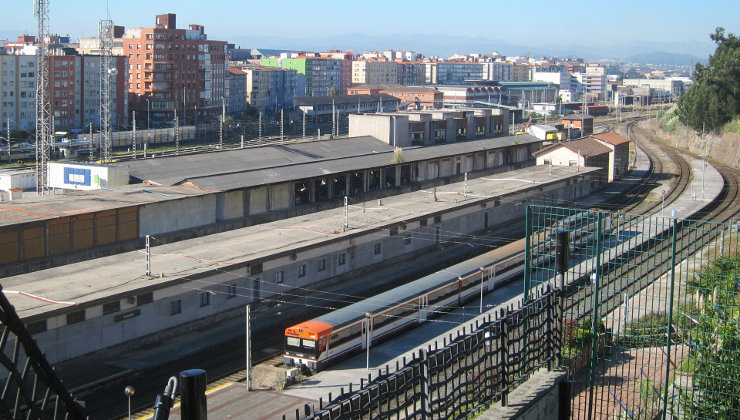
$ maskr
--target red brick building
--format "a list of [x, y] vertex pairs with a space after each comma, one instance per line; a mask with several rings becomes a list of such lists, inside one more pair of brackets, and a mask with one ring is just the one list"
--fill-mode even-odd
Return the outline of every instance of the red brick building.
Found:
[[129, 62], [129, 73], [128, 88], [130, 109], [135, 110], [142, 115], [149, 115], [152, 121], [172, 122], [176, 111], [181, 119], [180, 124], [193, 124], [196, 113], [205, 121], [216, 115], [220, 114], [225, 92], [225, 80], [228, 69], [226, 58], [226, 42], [208, 40], [202, 25], [189, 25], [189, 29], [176, 29], [176, 14], [156, 15], [156, 23], [154, 28], [144, 28], [128, 29], [123, 40], [123, 51]]

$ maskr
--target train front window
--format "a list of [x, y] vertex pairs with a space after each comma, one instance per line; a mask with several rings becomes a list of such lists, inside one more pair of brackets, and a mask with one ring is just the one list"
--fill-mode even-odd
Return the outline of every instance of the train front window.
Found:
[[314, 340], [309, 340], [303, 339], [302, 341], [302, 345], [304, 348], [314, 350], [316, 347], [316, 341]]
[[286, 337], [286, 345], [287, 347], [291, 347], [300, 348], [300, 344], [301, 340], [300, 338], [292, 337]]

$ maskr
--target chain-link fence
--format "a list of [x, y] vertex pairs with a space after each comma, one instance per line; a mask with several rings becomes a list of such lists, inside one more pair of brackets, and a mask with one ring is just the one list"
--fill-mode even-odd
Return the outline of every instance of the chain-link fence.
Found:
[[[528, 231], [531, 235], [528, 276], [524, 285], [531, 287], [544, 283], [557, 284], [563, 300], [561, 365], [567, 372], [572, 385], [572, 418], [740, 418], [740, 263], [737, 226], [671, 218], [667, 215], [647, 216], [598, 211], [532, 206], [528, 210]], [[556, 271], [557, 231], [568, 231], [568, 270], [563, 276]]]

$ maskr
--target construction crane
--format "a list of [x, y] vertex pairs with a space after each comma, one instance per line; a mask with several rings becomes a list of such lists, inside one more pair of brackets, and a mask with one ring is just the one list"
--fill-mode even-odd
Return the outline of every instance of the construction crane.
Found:
[[37, 21], [36, 80], [36, 100], [35, 104], [36, 112], [36, 179], [38, 195], [49, 195], [51, 191], [48, 178], [48, 165], [50, 158], [53, 136], [49, 83], [49, 67], [48, 20], [48, 0], [34, 0], [34, 11]]

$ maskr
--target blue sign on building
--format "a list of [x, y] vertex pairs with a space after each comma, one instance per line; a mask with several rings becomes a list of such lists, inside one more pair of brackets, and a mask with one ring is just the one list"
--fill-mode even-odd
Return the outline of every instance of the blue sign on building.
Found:
[[68, 167], [64, 167], [64, 184], [76, 185], [91, 186], [91, 170], [87, 169]]

